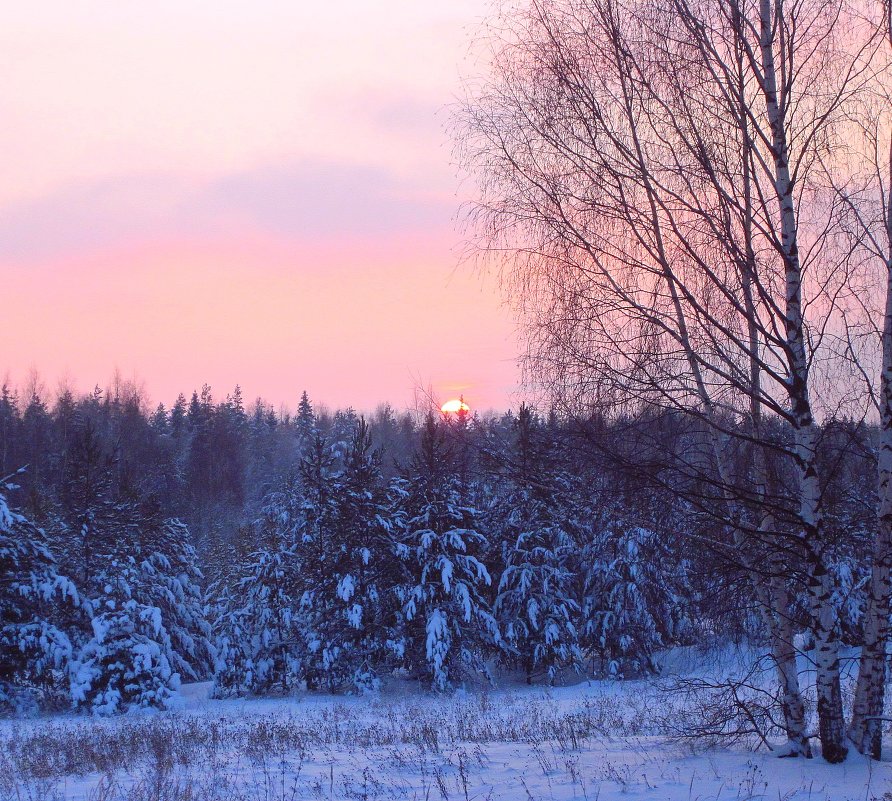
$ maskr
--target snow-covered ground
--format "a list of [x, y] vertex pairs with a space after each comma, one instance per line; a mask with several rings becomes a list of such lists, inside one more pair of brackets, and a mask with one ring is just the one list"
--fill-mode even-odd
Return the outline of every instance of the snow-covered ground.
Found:
[[694, 752], [689, 744], [674, 742], [659, 733], [667, 699], [652, 682], [586, 682], [554, 689], [518, 687], [434, 697], [405, 682], [390, 685], [378, 696], [349, 698], [310, 694], [293, 699], [209, 701], [209, 683], [184, 686], [174, 712], [104, 719], [65, 716], [0, 723], [0, 799], [57, 799], [161, 801], [352, 799], [482, 800], [537, 801], [640, 799], [671, 801], [767, 799], [793, 801], [867, 801], [892, 799], [892, 763], [872, 763], [855, 755], [842, 765], [832, 767], [819, 760], [789, 760], [743, 749]]

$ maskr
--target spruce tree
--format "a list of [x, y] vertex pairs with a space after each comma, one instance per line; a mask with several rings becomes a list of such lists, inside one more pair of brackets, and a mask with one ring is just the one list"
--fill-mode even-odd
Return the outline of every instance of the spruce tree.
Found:
[[302, 391], [294, 422], [297, 434], [298, 444], [301, 449], [306, 448], [313, 440], [318, 432], [317, 419], [308, 395], [306, 391]]
[[529, 407], [522, 405], [516, 422], [514, 443], [508, 454], [508, 469], [491, 514], [492, 526], [502, 539], [504, 568], [500, 578], [495, 609], [508, 650], [509, 660], [522, 666], [529, 684], [535, 671], [543, 669], [551, 682], [564, 667], [579, 665], [581, 658], [575, 622], [579, 607], [573, 597], [572, 558], [575, 548], [564, 491], [569, 483], [547, 454], [543, 426]]
[[289, 481], [283, 489], [267, 497], [260, 517], [254, 524], [250, 534], [255, 544], [242, 563], [231, 575], [222, 577], [214, 589], [213, 602], [216, 609], [214, 629], [216, 651], [214, 694], [219, 697], [274, 692], [287, 693], [299, 688], [304, 682], [307, 645], [305, 617], [308, 604], [302, 602], [302, 583], [298, 574], [298, 538], [303, 516], [302, 503], [294, 483]]
[[211, 630], [204, 608], [203, 577], [188, 527], [178, 519], [163, 519], [155, 501], [143, 503], [141, 527], [137, 549], [140, 556], [141, 583], [145, 587], [144, 602], [158, 609], [170, 642], [168, 660], [182, 678], [196, 680], [206, 677], [211, 669], [214, 653], [211, 641]]
[[169, 426], [172, 437], [178, 440], [184, 435], [187, 423], [187, 403], [184, 395], [180, 393], [170, 411], [169, 418]]
[[6, 382], [0, 388], [0, 476], [4, 476], [11, 472], [17, 456], [19, 417], [18, 400], [17, 393], [11, 389]]
[[316, 623], [322, 642], [321, 650], [325, 679], [330, 688], [345, 687], [361, 690], [375, 689], [379, 684], [379, 668], [387, 662], [387, 648], [393, 623], [393, 527], [388, 515], [386, 489], [381, 475], [379, 455], [373, 451], [368, 426], [364, 419], [358, 419], [344, 457], [344, 469], [333, 482], [334, 505], [331, 538], [325, 543], [329, 552], [324, 561], [332, 566], [331, 580], [323, 585], [324, 596], [318, 599]]
[[73, 642], [70, 682], [73, 705], [98, 714], [111, 714], [135, 707], [168, 706], [184, 672], [185, 676], [197, 676], [210, 659], [200, 646], [207, 638], [197, 583], [200, 578], [183, 531], [174, 523], [165, 523], [156, 502], [141, 501], [134, 487], [114, 488], [112, 473], [113, 460], [105, 452], [89, 419], [84, 422], [72, 446], [71, 475], [63, 506], [63, 519], [69, 531], [66, 559], [73, 569], [81, 592], [81, 615]]
[[6, 493], [15, 487], [7, 478], [0, 481], [0, 712], [59, 706], [67, 694], [67, 672], [72, 653], [72, 644], [62, 611], [79, 605], [79, 595], [72, 581], [59, 573], [44, 532], [23, 515], [9, 508]]
[[79, 649], [72, 664], [71, 686], [73, 704], [97, 714], [106, 715], [142, 707], [167, 708], [180, 684], [180, 677], [171, 663], [172, 644], [159, 608], [148, 603], [144, 576], [135, 558], [122, 553], [109, 557], [99, 575], [104, 582], [102, 591], [93, 601], [94, 613], [90, 622], [92, 633]]
[[317, 432], [309, 443], [308, 450], [299, 465], [300, 513], [296, 544], [297, 560], [297, 579], [302, 625], [307, 651], [304, 667], [304, 678], [309, 689], [328, 684], [328, 672], [333, 656], [326, 648], [325, 627], [328, 621], [329, 606], [335, 596], [337, 585], [336, 571], [339, 548], [335, 532], [336, 508], [336, 475], [335, 462], [326, 438]]
[[582, 552], [580, 570], [584, 583], [582, 638], [589, 650], [599, 657], [606, 673], [619, 679], [659, 671], [654, 655], [658, 649], [684, 641], [690, 629], [689, 605], [679, 587], [684, 585], [683, 565], [671, 554], [662, 538], [649, 529], [617, 522], [594, 534]]
[[472, 672], [486, 672], [487, 651], [502, 641], [486, 596], [492, 578], [481, 558], [486, 548], [486, 539], [477, 529], [479, 513], [461, 503], [462, 492], [448, 446], [443, 424], [430, 413], [425, 420], [419, 448], [406, 479], [402, 511], [405, 516], [405, 531], [399, 544], [406, 571], [405, 582], [399, 589], [404, 629], [404, 652], [407, 666], [428, 681], [431, 687], [440, 691], [446, 690]]

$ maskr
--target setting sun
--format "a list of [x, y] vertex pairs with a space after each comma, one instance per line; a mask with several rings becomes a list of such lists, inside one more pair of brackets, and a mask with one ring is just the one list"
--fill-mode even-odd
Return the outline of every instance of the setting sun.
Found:
[[470, 407], [461, 399], [450, 399], [441, 406], [441, 410], [444, 414], [457, 413], [461, 411], [470, 412]]

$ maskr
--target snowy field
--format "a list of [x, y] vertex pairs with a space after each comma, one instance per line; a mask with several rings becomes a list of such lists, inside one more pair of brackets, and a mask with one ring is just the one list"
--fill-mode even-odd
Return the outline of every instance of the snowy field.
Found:
[[317, 695], [275, 700], [209, 701], [209, 683], [185, 685], [174, 712], [104, 719], [66, 716], [0, 723], [0, 798], [21, 801], [60, 799], [106, 801], [260, 801], [310, 799], [372, 799], [558, 801], [566, 799], [680, 801], [764, 799], [774, 801], [876, 801], [892, 799], [892, 762], [871, 763], [855, 754], [842, 766], [830, 766], [819, 760], [781, 760], [764, 751], [699, 749], [665, 736], [667, 698], [652, 681], [588, 682], [555, 689], [516, 687], [488, 691], [476, 690], [443, 697], [422, 693], [409, 684], [393, 684], [378, 696], [349, 698]]

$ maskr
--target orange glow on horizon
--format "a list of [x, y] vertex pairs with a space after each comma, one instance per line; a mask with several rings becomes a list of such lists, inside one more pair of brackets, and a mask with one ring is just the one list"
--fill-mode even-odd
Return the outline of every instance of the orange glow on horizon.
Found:
[[[33, 366], [52, 399], [57, 383], [66, 376], [76, 394], [105, 384], [116, 369], [145, 385], [151, 403], [170, 405], [180, 391], [187, 395], [207, 382], [221, 398], [238, 383], [248, 399], [262, 396], [267, 402], [293, 409], [303, 389], [328, 408], [352, 407], [369, 414], [385, 400], [398, 409], [415, 409], [417, 386], [446, 398], [460, 397], [453, 376], [461, 374], [480, 408], [503, 408], [518, 382], [512, 357], [516, 349], [511, 323], [491, 282], [450, 279], [449, 239], [393, 237], [383, 242], [295, 242], [238, 230], [225, 240], [170, 240], [118, 248], [66, 259], [27, 264], [28, 269], [12, 269], [0, 258], [0, 277], [4, 277], [4, 321], [12, 331], [27, 333], [15, 349], [0, 349], [0, 381], [23, 387]], [[455, 328], [446, 346], [441, 331]]]

